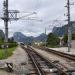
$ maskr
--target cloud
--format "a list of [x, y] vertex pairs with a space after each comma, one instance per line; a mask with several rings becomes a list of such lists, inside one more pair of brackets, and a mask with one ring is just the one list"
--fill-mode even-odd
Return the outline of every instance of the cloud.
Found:
[[[64, 0], [9, 0], [9, 9], [14, 10], [18, 10], [22, 12], [20, 15], [20, 16], [23, 15], [27, 15], [28, 13], [27, 14], [23, 12], [34, 12], [34, 11], [38, 13], [35, 15], [29, 16], [32, 17], [38, 17], [35, 19], [42, 19], [43, 21], [44, 22], [40, 22], [36, 20], [20, 20], [9, 23], [9, 36], [12, 36], [14, 32], [16, 32], [20, 31], [26, 35], [30, 36], [33, 35], [31, 36], [36, 36], [44, 32], [45, 31], [45, 27], [47, 27], [47, 33], [51, 32], [54, 26], [57, 24], [52, 20], [58, 19], [59, 20], [65, 20], [66, 18], [64, 15], [66, 12], [67, 14], [66, 9], [64, 6], [66, 5], [66, 1]], [[71, 7], [71, 20], [75, 20], [74, 16], [75, 14], [75, 5]], [[4, 0], [0, 0], [0, 11], [1, 13], [2, 11], [3, 9], [3, 8], [2, 4]], [[3, 21], [0, 21], [0, 29], [3, 29], [4, 31], [4, 26]], [[0, 12], [0, 17], [1, 15], [1, 14]], [[55, 25], [51, 25], [54, 24], [55, 24]], [[74, 1], [75, 3], [75, 0]]]

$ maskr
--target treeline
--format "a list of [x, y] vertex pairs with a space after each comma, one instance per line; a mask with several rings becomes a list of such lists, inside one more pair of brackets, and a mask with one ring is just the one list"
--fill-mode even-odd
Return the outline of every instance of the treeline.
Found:
[[[46, 45], [50, 47], [59, 47], [60, 45], [60, 41], [59, 36], [56, 35], [52, 33], [49, 33], [48, 36]], [[68, 34], [65, 34], [62, 39], [64, 42], [63, 46], [67, 46], [68, 40]], [[75, 33], [73, 33], [72, 36], [72, 40], [75, 40]]]
[[[13, 38], [9, 38], [8, 41], [8, 47], [10, 48], [18, 46], [17, 45], [17, 44], [14, 40]], [[0, 47], [1, 49], [4, 45], [4, 38], [0, 38]]]
[[54, 47], [59, 46], [59, 43], [60, 41], [57, 35], [54, 35], [53, 33], [49, 33], [51, 34], [48, 34], [47, 43], [46, 45], [50, 47]]
[[[64, 43], [67, 44], [68, 40], [68, 34], [65, 34], [63, 40], [64, 38]], [[71, 37], [72, 40], [75, 40], [75, 33], [73, 33]]]

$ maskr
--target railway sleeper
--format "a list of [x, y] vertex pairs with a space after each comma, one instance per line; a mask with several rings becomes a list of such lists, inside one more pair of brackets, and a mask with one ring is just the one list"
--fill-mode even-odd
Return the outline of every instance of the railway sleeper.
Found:
[[47, 69], [49, 68], [43, 68], [43, 71], [53, 73], [57, 73], [59, 71], [55, 68]]
[[[43, 70], [47, 70], [47, 71], [50, 71], [55, 73], [56, 71], [57, 75], [69, 75], [69, 74], [67, 74], [67, 72], [64, 71], [52, 62], [51, 60], [51, 64], [50, 61], [47, 60], [47, 59], [45, 59], [43, 57], [41, 57], [42, 56], [36, 53], [39, 56], [42, 58], [43, 60], [48, 61], [53, 67], [56, 68], [56, 70], [52, 68], [49, 69], [45, 69], [43, 68]], [[34, 60], [38, 60], [32, 54], [30, 56], [29, 51], [30, 51], [29, 49], [27, 51], [30, 57], [33, 60], [33, 62], [36, 67], [38, 66], [39, 69], [41, 70], [42, 68], [40, 68], [40, 65], [37, 63], [37, 61], [34, 61]], [[42, 72], [43, 73], [42, 75], [45, 75], [44, 72]], [[34, 52], [31, 53], [35, 54]], [[56, 60], [55, 63], [57, 63]], [[36, 65], [37, 64], [37, 66]], [[32, 50], [32, 49], [31, 50]], [[33, 56], [33, 57], [32, 57]], [[33, 57], [34, 57], [34, 58]], [[36, 64], [35, 64], [36, 63]]]

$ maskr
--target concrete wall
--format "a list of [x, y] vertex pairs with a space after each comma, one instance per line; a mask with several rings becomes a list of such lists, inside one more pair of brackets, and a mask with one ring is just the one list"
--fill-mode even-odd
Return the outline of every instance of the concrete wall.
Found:
[[75, 40], [72, 40], [72, 48], [74, 48], [75, 50]]

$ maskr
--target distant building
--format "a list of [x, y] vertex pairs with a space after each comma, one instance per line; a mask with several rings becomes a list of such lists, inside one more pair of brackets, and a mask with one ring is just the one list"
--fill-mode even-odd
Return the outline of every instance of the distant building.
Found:
[[59, 37], [60, 41], [60, 46], [61, 48], [64, 44], [64, 42], [63, 37]]
[[19, 44], [25, 44], [22, 42], [16, 42]]
[[34, 45], [38, 45], [39, 46], [43, 44], [43, 42], [34, 42]]

